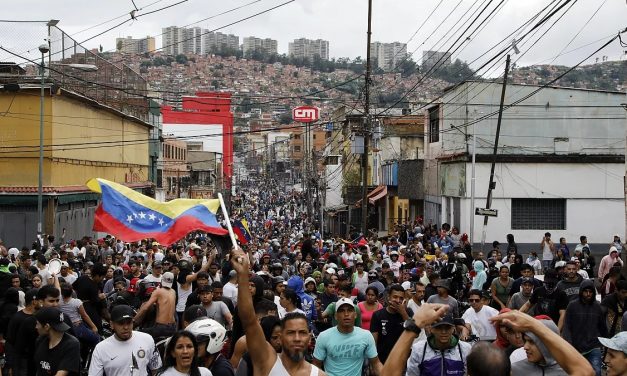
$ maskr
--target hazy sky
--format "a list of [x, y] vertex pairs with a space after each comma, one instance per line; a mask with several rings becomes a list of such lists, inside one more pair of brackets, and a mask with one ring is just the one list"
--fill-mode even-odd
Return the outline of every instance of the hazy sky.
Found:
[[[365, 57], [366, 43], [367, 0], [297, 0], [270, 12], [221, 30], [242, 37], [248, 36], [269, 37], [279, 40], [279, 53], [287, 52], [288, 42], [299, 37], [329, 39], [331, 57]], [[419, 62], [423, 49], [447, 50], [455, 38], [447, 42], [448, 37], [455, 37], [453, 25], [463, 16], [462, 24], [473, 11], [491, 0], [443, 0], [432, 16], [428, 16], [441, 0], [373, 0], [372, 40], [386, 42], [408, 42], [408, 52], [415, 51], [413, 58]], [[571, 42], [565, 52], [593, 42], [597, 42], [556, 58], [554, 64], [573, 65], [593, 51], [613, 34], [627, 26], [627, 6], [624, 0], [579, 0], [557, 24], [526, 55], [517, 58], [519, 66], [550, 62]], [[123, 21], [134, 7], [131, 0], [82, 1], [74, 0], [22, 0], [5, 4], [0, 18], [7, 20], [37, 20], [60, 19], [59, 27], [81, 42]], [[159, 35], [162, 27], [173, 25], [184, 26], [255, 0], [189, 0], [171, 8], [130, 21], [86, 43], [86, 47], [93, 48], [101, 44], [105, 50], [114, 50], [116, 37]], [[505, 0], [502, 8], [480, 33], [467, 41], [464, 50], [453, 55], [469, 62], [485, 54], [488, 49], [553, 0]], [[22, 53], [30, 49], [35, 51], [40, 42], [38, 32], [21, 30], [29, 25], [0, 23], [0, 45], [15, 52]], [[261, 0], [230, 13], [194, 25], [213, 30], [279, 4], [287, 0]], [[135, 0], [139, 15], [175, 3], [181, 0]], [[611, 60], [626, 59], [625, 50], [616, 42], [595, 57], [607, 56]], [[572, 40], [600, 5], [599, 11], [572, 42]], [[126, 16], [99, 26], [94, 26], [122, 15]], [[0, 51], [0, 60], [7, 59], [6, 53]], [[157, 47], [161, 47], [161, 37], [157, 37]], [[518, 46], [523, 52], [529, 44]], [[489, 10], [501, 1], [494, 0]]]

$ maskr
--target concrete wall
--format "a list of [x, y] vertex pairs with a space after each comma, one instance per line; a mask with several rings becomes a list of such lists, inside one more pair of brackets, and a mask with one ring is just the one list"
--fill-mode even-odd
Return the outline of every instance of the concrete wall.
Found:
[[[498, 217], [489, 219], [486, 239], [503, 241], [507, 233], [513, 233], [519, 243], [535, 243], [542, 235], [544, 230], [511, 230], [511, 198], [566, 198], [566, 230], [544, 229], [554, 233], [554, 238], [565, 237], [570, 241], [575, 241], [582, 235], [587, 235], [590, 243], [605, 243], [611, 241], [614, 233], [622, 234], [625, 228], [624, 207], [624, 197], [622, 179], [624, 165], [619, 163], [589, 164], [548, 164], [514, 163], [510, 164], [497, 164], [495, 168], [496, 188], [493, 192], [492, 208], [499, 209]], [[476, 168], [476, 184], [475, 207], [485, 207], [490, 168], [489, 163], [477, 163]], [[470, 224], [470, 213], [475, 211], [470, 206], [470, 195], [471, 177], [468, 172], [465, 183], [467, 188], [460, 204], [461, 232], [469, 232]], [[475, 215], [475, 242], [481, 239], [483, 217]], [[446, 201], [442, 213], [450, 211]], [[465, 167], [469, 172], [471, 167], [469, 162]]]

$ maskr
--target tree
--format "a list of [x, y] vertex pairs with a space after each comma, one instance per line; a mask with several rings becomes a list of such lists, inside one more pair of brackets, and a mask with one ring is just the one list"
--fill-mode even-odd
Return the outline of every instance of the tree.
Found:
[[179, 64], [186, 65], [188, 62], [188, 58], [183, 54], [179, 54], [175, 56], [175, 61]]

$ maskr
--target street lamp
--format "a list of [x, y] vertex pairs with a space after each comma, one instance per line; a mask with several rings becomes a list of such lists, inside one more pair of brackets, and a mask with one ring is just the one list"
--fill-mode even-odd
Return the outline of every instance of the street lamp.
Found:
[[[41, 61], [40, 70], [41, 78], [40, 101], [40, 113], [39, 136], [39, 151], [38, 174], [37, 216], [38, 220], [37, 225], [37, 232], [40, 242], [43, 231], [43, 169], [44, 147], [44, 121], [45, 79], [45, 56], [50, 50], [49, 44], [41, 44], [38, 48], [41, 53]], [[89, 64], [59, 64], [56, 65], [66, 66], [75, 69], [91, 72], [99, 70], [97, 66]], [[52, 24], [48, 26], [55, 26]]]
[[37, 227], [37, 231], [38, 237], [41, 242], [43, 215], [43, 157], [44, 153], [43, 151], [44, 129], [44, 99], [45, 91], [44, 93], [45, 75], [45, 54], [49, 52], [49, 47], [46, 43], [39, 46], [39, 50], [41, 53], [41, 64], [40, 68], [41, 80], [40, 103], [40, 116], [39, 139], [39, 152], [38, 175], [38, 186], [37, 209], [38, 220]]

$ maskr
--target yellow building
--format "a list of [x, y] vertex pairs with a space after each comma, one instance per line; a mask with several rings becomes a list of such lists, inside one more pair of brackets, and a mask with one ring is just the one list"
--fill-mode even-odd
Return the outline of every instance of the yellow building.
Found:
[[[43, 204], [44, 210], [43, 233], [60, 237], [64, 228], [68, 229], [64, 240], [76, 239], [95, 235], [91, 229], [98, 196], [88, 191], [84, 184], [89, 178], [98, 177], [108, 179], [150, 193], [153, 186], [149, 179], [149, 143], [152, 126], [148, 123], [86, 97], [46, 84], [44, 106]], [[36, 236], [40, 114], [40, 86], [33, 84], [24, 84], [16, 91], [0, 91], [0, 237], [6, 245], [18, 247], [32, 244]]]

